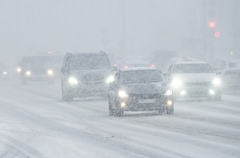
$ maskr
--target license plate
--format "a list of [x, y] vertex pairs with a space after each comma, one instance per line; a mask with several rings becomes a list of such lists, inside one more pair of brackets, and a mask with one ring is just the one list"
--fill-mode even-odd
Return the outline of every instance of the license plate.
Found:
[[156, 99], [139, 99], [139, 103], [155, 103], [156, 101]]

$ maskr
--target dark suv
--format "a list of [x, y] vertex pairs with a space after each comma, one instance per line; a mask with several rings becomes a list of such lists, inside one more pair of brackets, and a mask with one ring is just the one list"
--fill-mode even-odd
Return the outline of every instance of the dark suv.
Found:
[[107, 97], [108, 83], [112, 80], [113, 76], [111, 76], [111, 68], [109, 60], [107, 56], [104, 52], [99, 52], [101, 53], [68, 53], [65, 55], [63, 65], [61, 70], [62, 76], [61, 82], [62, 88], [62, 96], [63, 100], [68, 101], [70, 101], [75, 97], [100, 96]]

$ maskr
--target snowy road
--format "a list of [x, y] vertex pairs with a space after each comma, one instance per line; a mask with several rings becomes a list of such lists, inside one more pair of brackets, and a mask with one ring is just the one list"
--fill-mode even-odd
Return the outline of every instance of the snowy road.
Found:
[[175, 103], [175, 115], [158, 115], [155, 113], [128, 113], [123, 117], [112, 117], [108, 115], [108, 108], [107, 101], [96, 98], [83, 99], [79, 99], [69, 103], [63, 102], [61, 100], [60, 84], [51, 85], [43, 84], [31, 84], [27, 86], [22, 86], [17, 83], [2, 83], [0, 86], [0, 158], [18, 157], [22, 158], [29, 157], [47, 157], [51, 158], [80, 157], [218, 157], [240, 157], [240, 97], [234, 96], [224, 96], [222, 102], [192, 101], [182, 101]]

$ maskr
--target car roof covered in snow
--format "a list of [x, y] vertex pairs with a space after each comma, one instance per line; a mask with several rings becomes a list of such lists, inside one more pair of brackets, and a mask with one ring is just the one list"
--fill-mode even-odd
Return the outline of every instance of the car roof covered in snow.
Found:
[[209, 64], [207, 62], [201, 61], [178, 61], [180, 62], [175, 62], [175, 64]]
[[122, 71], [129, 71], [142, 70], [157, 70], [161, 71], [159, 69], [152, 67], [132, 67], [128, 68], [123, 68], [119, 70]]

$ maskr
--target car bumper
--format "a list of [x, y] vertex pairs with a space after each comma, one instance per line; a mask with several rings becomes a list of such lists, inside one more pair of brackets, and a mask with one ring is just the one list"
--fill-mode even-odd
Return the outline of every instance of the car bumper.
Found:
[[221, 93], [220, 89], [215, 87], [199, 87], [195, 86], [197, 87], [184, 87], [177, 89], [173, 89], [174, 98], [175, 97], [209, 97], [214, 96], [220, 93]]
[[83, 84], [75, 86], [71, 86], [70, 85], [69, 90], [73, 95], [74, 97], [91, 96], [100, 96], [105, 95], [107, 96], [108, 89], [108, 85], [106, 84]]
[[144, 99], [140, 97], [130, 97], [132, 96], [125, 98], [118, 98], [118, 104], [119, 108], [120, 108], [124, 111], [155, 111], [160, 110], [163, 108], [167, 108], [168, 110], [173, 109], [174, 105], [174, 102], [173, 97], [168, 97], [150, 98], [144, 98]]
[[28, 76], [22, 76], [21, 78], [22, 80], [31, 81], [47, 81], [55, 79], [54, 78], [54, 76], [46, 75], [32, 75]]

